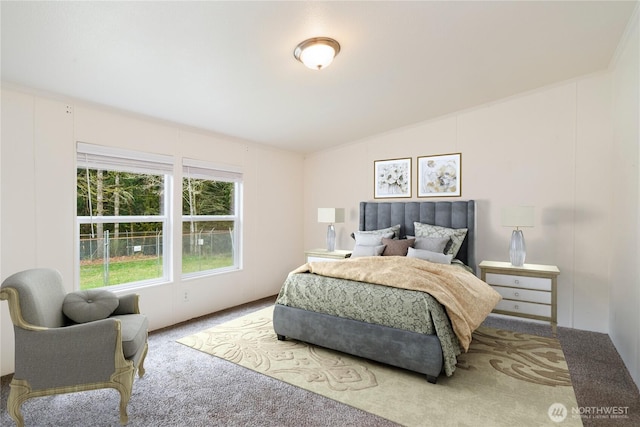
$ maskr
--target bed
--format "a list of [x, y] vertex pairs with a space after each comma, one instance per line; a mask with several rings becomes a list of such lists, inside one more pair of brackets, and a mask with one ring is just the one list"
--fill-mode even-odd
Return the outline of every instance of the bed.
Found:
[[[482, 293], [487, 292], [487, 303], [468, 303], [481, 306], [472, 327], [477, 327], [477, 318], [484, 319], [499, 299], [491, 288], [475, 277], [475, 202], [471, 200], [448, 202], [360, 202], [359, 231], [381, 230], [399, 224], [400, 228], [395, 237], [401, 240], [416, 234], [415, 223], [429, 224], [456, 230], [467, 229], [456, 256], [458, 267], [444, 266], [399, 256], [389, 257], [374, 256], [334, 262], [307, 263], [287, 276], [274, 307], [273, 325], [279, 340], [290, 338], [425, 374], [428, 381], [435, 384], [440, 374], [452, 375], [455, 370], [456, 357], [469, 346], [471, 330], [465, 343], [459, 336], [460, 316], [441, 304], [437, 298], [442, 298], [438, 289], [433, 292], [402, 287], [412, 280], [414, 269], [457, 269], [470, 270], [460, 274]], [[399, 280], [389, 286], [371, 283], [359, 276], [335, 276], [324, 272], [347, 269], [368, 273], [381, 263], [390, 263], [386, 270], [398, 275]], [[466, 296], [467, 301], [476, 298], [475, 289], [472, 297]], [[466, 284], [461, 289], [466, 292]]]

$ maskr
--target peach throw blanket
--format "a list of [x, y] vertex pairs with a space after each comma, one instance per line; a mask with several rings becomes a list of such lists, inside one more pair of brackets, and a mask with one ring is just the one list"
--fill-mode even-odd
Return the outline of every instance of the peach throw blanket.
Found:
[[313, 262], [304, 264], [290, 273], [312, 273], [325, 276], [426, 292], [430, 294], [444, 306], [451, 321], [453, 329], [464, 351], [468, 350], [473, 331], [478, 327], [500, 300], [501, 296], [487, 284], [468, 271], [456, 265], [437, 264], [414, 258], [390, 256], [388, 257], [366, 257], [342, 260], [334, 262]]

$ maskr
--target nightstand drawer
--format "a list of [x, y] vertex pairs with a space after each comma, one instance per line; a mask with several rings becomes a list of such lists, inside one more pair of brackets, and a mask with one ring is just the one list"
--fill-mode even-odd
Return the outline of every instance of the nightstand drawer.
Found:
[[551, 292], [539, 291], [524, 289], [496, 286], [492, 286], [504, 299], [531, 302], [545, 304], [551, 304]]
[[524, 302], [516, 301], [502, 300], [497, 305], [494, 310], [501, 311], [523, 314], [539, 316], [549, 318], [551, 318], [551, 306], [547, 305]]
[[490, 273], [486, 273], [486, 282], [491, 285], [500, 285], [504, 286], [522, 288], [551, 291], [552, 287], [552, 280], [549, 278], [533, 277], [513, 275]]

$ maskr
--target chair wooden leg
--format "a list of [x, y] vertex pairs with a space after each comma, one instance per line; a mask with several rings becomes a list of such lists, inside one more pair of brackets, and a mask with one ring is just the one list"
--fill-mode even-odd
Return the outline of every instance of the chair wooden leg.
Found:
[[120, 424], [124, 425], [128, 423], [128, 419], [127, 408], [131, 395], [131, 388], [127, 387], [127, 386], [120, 383], [114, 383], [113, 387], [119, 392], [120, 396], [119, 410], [120, 418]]
[[10, 391], [7, 402], [7, 411], [18, 427], [24, 427], [24, 419], [20, 410], [21, 404], [30, 397], [31, 388], [27, 381], [13, 379], [10, 385]]
[[120, 423], [125, 426], [128, 422], [127, 406], [131, 396], [135, 370], [132, 363], [128, 361], [127, 368], [118, 370], [111, 378], [111, 387], [115, 388], [120, 394], [120, 403], [119, 407], [120, 417]]
[[146, 342], [145, 347], [138, 366], [138, 378], [142, 378], [145, 373], [144, 362], [146, 358], [148, 351], [148, 342], [147, 344]]
[[131, 393], [128, 393], [122, 390], [119, 390], [121, 395], [120, 403], [119, 407], [120, 417], [120, 424], [125, 426], [128, 422], [127, 406], [131, 395]]

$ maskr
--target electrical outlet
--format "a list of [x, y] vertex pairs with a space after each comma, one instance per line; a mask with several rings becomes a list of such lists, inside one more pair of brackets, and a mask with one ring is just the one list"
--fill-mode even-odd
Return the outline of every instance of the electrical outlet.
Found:
[[184, 291], [183, 297], [183, 301], [186, 302], [190, 301], [189, 300], [189, 296], [187, 291]]

